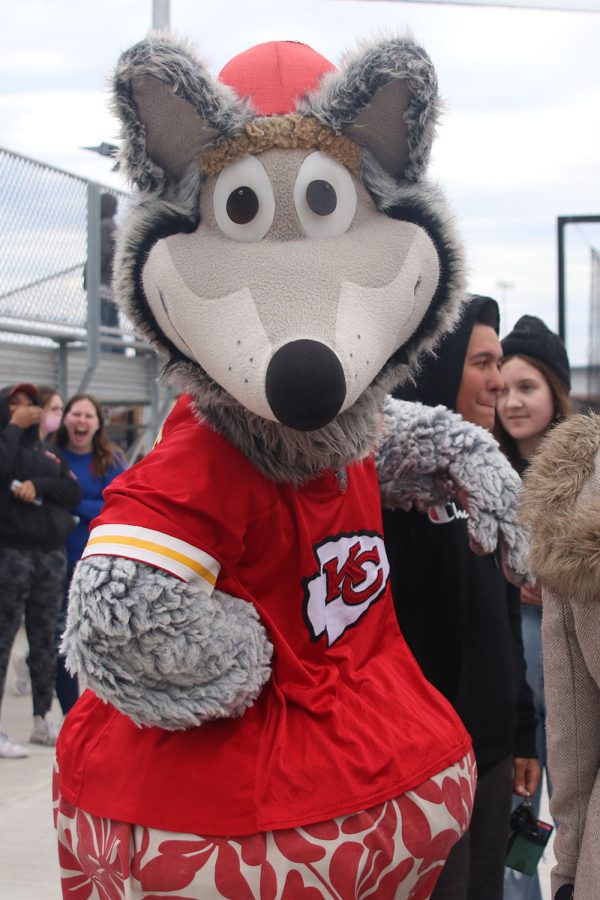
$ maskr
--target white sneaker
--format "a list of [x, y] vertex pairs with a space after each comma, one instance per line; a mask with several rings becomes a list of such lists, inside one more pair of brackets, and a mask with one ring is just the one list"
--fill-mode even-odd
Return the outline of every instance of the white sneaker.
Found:
[[0, 758], [23, 758], [29, 756], [27, 749], [17, 743], [13, 740], [4, 732], [0, 730]]
[[31, 685], [29, 669], [25, 654], [20, 654], [14, 658], [13, 666], [16, 674], [15, 691], [18, 696], [24, 696], [31, 693]]
[[34, 726], [30, 738], [30, 743], [39, 744], [47, 746], [55, 746], [60, 729], [47, 713], [44, 718], [38, 715], [34, 716]]

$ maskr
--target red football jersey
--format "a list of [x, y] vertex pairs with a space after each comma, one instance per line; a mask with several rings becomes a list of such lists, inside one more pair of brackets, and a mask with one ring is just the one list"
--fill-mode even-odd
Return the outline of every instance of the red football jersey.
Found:
[[175, 732], [139, 726], [88, 690], [65, 720], [58, 745], [62, 794], [67, 800], [96, 815], [168, 830], [221, 835], [246, 834], [312, 823], [367, 808], [405, 792], [464, 756], [471, 740], [450, 705], [424, 678], [398, 629], [388, 584], [388, 564], [383, 543], [379, 491], [373, 458], [352, 465], [343, 473], [328, 471], [300, 488], [268, 480], [228, 441], [196, 418], [188, 397], [181, 397], [164, 427], [161, 441], [142, 461], [115, 480], [106, 490], [104, 511], [95, 521], [85, 555], [106, 553], [147, 562], [186, 580], [198, 579], [208, 592], [216, 588], [254, 604], [274, 646], [272, 676], [254, 705], [240, 718], [218, 720], [190, 730]]

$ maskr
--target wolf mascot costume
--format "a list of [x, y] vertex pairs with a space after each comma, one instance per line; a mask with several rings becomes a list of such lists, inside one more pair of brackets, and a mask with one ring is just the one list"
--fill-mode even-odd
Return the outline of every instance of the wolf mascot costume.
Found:
[[443, 196], [425, 177], [439, 105], [435, 73], [425, 52], [408, 38], [363, 45], [338, 71], [308, 46], [289, 42], [263, 44], [233, 59], [215, 81], [186, 44], [155, 34], [121, 56], [114, 80], [114, 102], [123, 127], [122, 167], [138, 190], [119, 239], [115, 283], [122, 307], [166, 359], [164, 376], [183, 391], [151, 453], [111, 485], [74, 579], [65, 642], [70, 667], [84, 675], [89, 687], [63, 726], [58, 749], [56, 802], [64, 896], [135, 897], [215, 898], [428, 897], [450, 849], [468, 825], [475, 781], [469, 738], [450, 706], [424, 679], [398, 631], [389, 590], [379, 505], [437, 504], [459, 492], [469, 495], [471, 541], [488, 553], [500, 542], [508, 569], [520, 570], [519, 537], [512, 515], [518, 482], [489, 435], [447, 411], [392, 401], [388, 395], [458, 316], [463, 298], [463, 258]]

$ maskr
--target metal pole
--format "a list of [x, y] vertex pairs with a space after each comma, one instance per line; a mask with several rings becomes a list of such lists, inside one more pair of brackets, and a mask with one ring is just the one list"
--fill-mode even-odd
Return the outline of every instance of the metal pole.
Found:
[[151, 407], [150, 414], [150, 425], [153, 435], [152, 440], [154, 440], [162, 424], [159, 420], [160, 411], [159, 408], [159, 394], [158, 383], [159, 365], [158, 360], [155, 356], [148, 359], [149, 378], [150, 400]]
[[558, 217], [557, 222], [557, 238], [558, 260], [558, 334], [566, 344], [565, 302], [565, 277], [564, 244], [564, 228], [567, 221], [566, 217]]
[[575, 215], [573, 216], [562, 216], [557, 218], [557, 237], [558, 259], [558, 326], [559, 334], [566, 344], [566, 290], [564, 228], [568, 224], [572, 223], [583, 224], [600, 223], [600, 215]]
[[133, 464], [141, 451], [145, 455], [151, 449], [170, 410], [176, 398], [175, 393], [168, 388], [161, 406], [157, 378], [159, 367], [159, 363], [156, 357], [148, 357], [148, 364], [150, 395], [150, 417], [143, 431], [129, 450], [128, 457], [128, 465]]
[[100, 356], [100, 290], [101, 268], [100, 248], [101, 240], [100, 220], [101, 216], [100, 191], [100, 185], [90, 182], [87, 187], [87, 251], [86, 274], [87, 304], [87, 367], [77, 392], [85, 392], [98, 365]]
[[65, 403], [69, 395], [68, 384], [68, 351], [66, 341], [60, 341], [58, 349], [58, 390]]
[[169, 30], [170, 26], [170, 0], [153, 0], [152, 28], [156, 30]]
[[500, 331], [506, 334], [508, 330], [508, 291], [514, 287], [514, 283], [502, 280], [498, 280], [496, 283], [501, 292], [501, 327]]

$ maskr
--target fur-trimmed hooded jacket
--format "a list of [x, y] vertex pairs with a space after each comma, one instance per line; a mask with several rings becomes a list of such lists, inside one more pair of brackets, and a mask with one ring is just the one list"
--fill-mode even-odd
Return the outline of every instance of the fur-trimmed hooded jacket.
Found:
[[559, 826], [554, 845], [557, 864], [552, 873], [553, 897], [557, 900], [596, 900], [600, 894], [600, 625], [600, 416], [577, 415], [558, 425], [546, 439], [527, 474], [522, 499], [522, 518], [531, 533], [530, 561], [535, 575], [543, 584], [543, 643], [549, 765], [553, 786], [550, 809]]

